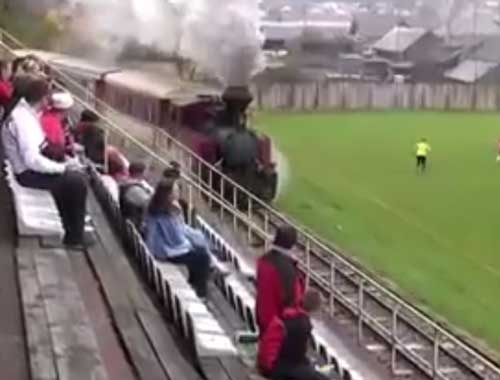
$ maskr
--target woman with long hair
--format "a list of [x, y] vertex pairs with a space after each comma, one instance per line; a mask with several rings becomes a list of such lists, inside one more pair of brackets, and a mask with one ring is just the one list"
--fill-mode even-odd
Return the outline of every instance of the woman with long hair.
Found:
[[177, 203], [172, 182], [163, 179], [157, 186], [149, 206], [146, 221], [146, 242], [148, 247], [157, 260], [165, 261], [177, 264], [186, 265], [189, 272], [189, 282], [195, 290], [199, 297], [205, 298], [207, 294], [207, 284], [210, 268], [210, 255], [202, 234], [185, 223], [181, 210]]

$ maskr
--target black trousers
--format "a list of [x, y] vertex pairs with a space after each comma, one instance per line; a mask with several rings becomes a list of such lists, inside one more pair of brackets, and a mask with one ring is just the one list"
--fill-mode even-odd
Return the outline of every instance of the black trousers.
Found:
[[83, 173], [75, 172], [66, 172], [63, 174], [47, 174], [30, 171], [26, 171], [16, 176], [17, 180], [22, 186], [35, 189], [50, 191], [54, 199], [60, 215], [65, 232], [64, 243], [77, 244], [82, 242], [84, 233], [86, 209], [87, 187], [86, 177]]
[[288, 367], [282, 366], [274, 370], [270, 377], [273, 380], [330, 380], [328, 377], [318, 372], [314, 369], [312, 365], [306, 364], [292, 366]]
[[196, 292], [199, 297], [206, 297], [207, 293], [207, 285], [210, 269], [210, 257], [208, 252], [203, 248], [195, 248], [190, 252], [180, 256], [169, 259], [169, 262], [176, 264], [186, 265], [189, 273], [189, 282]]
[[417, 168], [419, 168], [423, 170], [427, 169], [426, 168], [427, 161], [427, 157], [425, 156], [417, 156]]

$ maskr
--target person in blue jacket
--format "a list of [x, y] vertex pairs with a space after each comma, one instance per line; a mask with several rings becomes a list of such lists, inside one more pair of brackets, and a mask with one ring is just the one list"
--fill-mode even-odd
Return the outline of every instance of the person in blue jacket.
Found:
[[146, 245], [157, 260], [170, 262], [175, 264], [186, 265], [189, 273], [189, 282], [193, 287], [199, 297], [205, 298], [207, 294], [207, 285], [210, 269], [210, 254], [208, 250], [208, 245], [202, 233], [186, 224], [176, 198], [173, 185], [171, 181], [162, 180], [157, 186], [149, 205], [146, 220]]

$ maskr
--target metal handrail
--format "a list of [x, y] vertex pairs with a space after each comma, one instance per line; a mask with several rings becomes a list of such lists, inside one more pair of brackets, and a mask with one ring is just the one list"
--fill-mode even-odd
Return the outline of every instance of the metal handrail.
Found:
[[[340, 263], [359, 277], [361, 282], [374, 288], [393, 301], [399, 309], [404, 308], [417, 318], [431, 327], [443, 337], [451, 341], [495, 373], [500, 375], [500, 368], [487, 358], [472, 348], [460, 338], [448, 331], [437, 322], [387, 288], [377, 280], [353, 264], [306, 228], [291, 220], [266, 203], [259, 199], [219, 171], [218, 169], [200, 157], [165, 131], [158, 129], [157, 133], [189, 157], [205, 167], [213, 174], [215, 174], [231, 185], [235, 189], [248, 197], [251, 206], [258, 206], [261, 212], [267, 213], [267, 218], [271, 215], [283, 222], [294, 226], [297, 230], [307, 245], [313, 244], [318, 248], [330, 254]], [[185, 180], [223, 208], [248, 225], [249, 231], [253, 230], [266, 241], [270, 236], [270, 225], [266, 222], [264, 228], [259, 227], [252, 219], [252, 209], [247, 216], [232, 205], [219, 194], [215, 194], [201, 185], [203, 181], [200, 177], [196, 182], [190, 177], [183, 176]], [[118, 126], [106, 116], [101, 113], [97, 112], [106, 123], [106, 128], [118, 134], [132, 142], [142, 150], [156, 160], [167, 166], [167, 162], [152, 149]], [[64, 72], [46, 62], [51, 69], [70, 83], [83, 91], [88, 92], [88, 90]], [[119, 113], [101, 100], [92, 95], [91, 99], [110, 113]], [[5, 36], [21, 49], [27, 49], [22, 43], [7, 32], [0, 30], [1, 35]], [[302, 263], [308, 277], [316, 275], [311, 269], [309, 263]], [[11, 54], [15, 55], [15, 51], [4, 42], [2, 37], [0, 45], [6, 48]], [[95, 107], [82, 99], [78, 98], [78, 102], [86, 107], [94, 109]], [[361, 307], [360, 314], [369, 317]], [[329, 290], [333, 293], [337, 293], [334, 288]], [[151, 125], [150, 128], [158, 128]], [[196, 176], [198, 173], [190, 173]]]

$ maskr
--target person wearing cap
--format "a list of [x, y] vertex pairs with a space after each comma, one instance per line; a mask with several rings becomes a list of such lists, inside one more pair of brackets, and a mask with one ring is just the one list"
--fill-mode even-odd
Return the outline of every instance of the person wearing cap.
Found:
[[69, 123], [67, 117], [67, 112], [73, 107], [74, 103], [73, 97], [68, 92], [57, 92], [50, 95], [49, 104], [42, 112], [40, 117], [40, 121], [48, 143], [44, 153], [48, 157], [56, 161], [61, 162], [65, 161], [67, 156], [74, 157], [74, 142], [69, 131]]
[[280, 316], [285, 308], [294, 306], [301, 302], [305, 289], [305, 284], [302, 276], [298, 270], [296, 260], [291, 252], [292, 248], [297, 244], [297, 232], [292, 226], [283, 226], [278, 228], [271, 250], [259, 259], [257, 265], [257, 286], [256, 309], [257, 321], [260, 335], [264, 334], [267, 328], [275, 316]]

